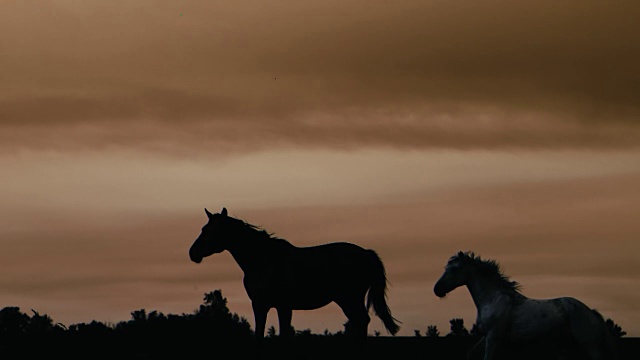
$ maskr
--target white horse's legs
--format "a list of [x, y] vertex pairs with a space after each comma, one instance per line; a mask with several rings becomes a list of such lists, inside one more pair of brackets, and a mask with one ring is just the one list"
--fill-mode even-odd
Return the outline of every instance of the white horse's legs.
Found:
[[498, 340], [494, 334], [490, 333], [485, 337], [485, 345], [484, 360], [491, 360], [495, 358], [496, 351], [499, 344]]
[[468, 350], [467, 355], [467, 360], [471, 360], [479, 358], [476, 354], [482, 351], [483, 355], [485, 349], [486, 341], [485, 337], [482, 337], [479, 341]]

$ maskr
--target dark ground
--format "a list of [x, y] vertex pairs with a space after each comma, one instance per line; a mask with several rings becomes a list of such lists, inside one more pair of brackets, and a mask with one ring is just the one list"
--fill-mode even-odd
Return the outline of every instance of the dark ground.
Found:
[[[160, 337], [152, 338], [119, 339], [115, 337], [95, 338], [60, 338], [3, 340], [0, 346], [0, 359], [44, 359], [49, 358], [72, 359], [210, 359], [289, 359], [312, 360], [329, 359], [334, 360], [345, 359], [392, 359], [396, 360], [431, 359], [463, 360], [467, 351], [477, 340], [471, 337], [463, 338], [447, 337], [437, 338], [415, 337], [372, 337], [361, 340], [353, 340], [342, 337], [298, 337], [288, 340], [276, 338], [268, 339], [258, 342], [252, 339], [217, 338], [201, 336], [197, 338], [169, 339]], [[543, 351], [541, 346], [516, 347], [513, 353], [502, 358], [523, 360], [534, 359], [556, 359]], [[622, 338], [619, 343], [620, 360], [637, 359], [640, 352], [640, 338]]]

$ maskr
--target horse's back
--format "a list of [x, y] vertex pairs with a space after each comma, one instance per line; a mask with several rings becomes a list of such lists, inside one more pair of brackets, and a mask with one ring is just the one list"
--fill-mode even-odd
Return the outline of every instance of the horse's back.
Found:
[[512, 327], [526, 333], [534, 334], [541, 333], [559, 336], [572, 333], [571, 327], [585, 327], [596, 328], [599, 323], [598, 317], [594, 315], [593, 310], [577, 299], [570, 297], [560, 297], [562, 298], [542, 299], [524, 298], [513, 307], [513, 320]]
[[589, 307], [581, 301], [571, 297], [563, 297], [557, 299], [562, 306], [565, 314], [571, 325], [582, 328], [586, 327], [595, 328], [599, 328], [604, 322], [600, 314]]
[[605, 355], [615, 353], [615, 349], [611, 349], [610, 339], [607, 339], [607, 331], [602, 316], [579, 300], [571, 297], [562, 297], [549, 299], [535, 299], [525, 298], [516, 305], [511, 311], [512, 319], [510, 324], [511, 330], [510, 337], [512, 341], [537, 341], [541, 344], [547, 344], [571, 347], [576, 346], [589, 358], [596, 359], [611, 359], [615, 357]]
[[312, 274], [316, 274], [325, 278], [337, 276], [342, 277], [351, 277], [355, 276], [360, 277], [370, 271], [370, 265], [372, 262], [372, 251], [363, 248], [355, 244], [343, 242], [337, 242], [314, 246], [297, 248], [291, 259], [291, 264], [295, 266], [298, 270]]
[[314, 246], [304, 247], [298, 247], [300, 250], [313, 253], [314, 252], [323, 252], [337, 254], [354, 254], [366, 252], [367, 250], [360, 246], [359, 245], [347, 242], [333, 242]]
[[549, 303], [550, 307], [555, 309], [555, 312], [560, 314], [564, 326], [570, 329], [570, 333], [575, 334], [576, 330], [581, 330], [585, 335], [591, 333], [593, 337], [601, 337], [600, 330], [603, 323], [602, 317], [596, 312], [581, 301], [572, 297], [561, 297], [547, 300], [540, 300], [540, 302], [545, 302]]
[[369, 259], [371, 250], [365, 249], [355, 244], [344, 242], [336, 242], [316, 246], [296, 248], [294, 255], [298, 259], [291, 259], [306, 264], [312, 264], [323, 267], [327, 266], [334, 267], [339, 267], [352, 264], [358, 264]]
[[245, 276], [245, 286], [255, 283], [262, 284], [268, 288], [270, 298], [277, 298], [276, 302], [287, 302], [295, 309], [313, 309], [332, 301], [343, 294], [360, 293], [364, 295], [371, 282], [373, 252], [351, 243], [337, 242], [308, 247], [293, 247], [288, 250], [271, 254], [271, 264], [262, 271]]
[[546, 337], [561, 337], [566, 327], [566, 317], [564, 313], [564, 308], [558, 299], [538, 299], [524, 298], [515, 303], [511, 311], [512, 317], [510, 326], [512, 330], [510, 335], [516, 340], [528, 340], [533, 338]]

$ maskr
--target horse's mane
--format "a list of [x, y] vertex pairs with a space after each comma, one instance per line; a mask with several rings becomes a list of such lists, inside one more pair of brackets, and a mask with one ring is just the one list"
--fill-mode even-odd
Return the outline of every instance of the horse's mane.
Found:
[[229, 216], [228, 219], [233, 221], [234, 225], [246, 230], [250, 237], [246, 240], [254, 240], [264, 242], [264, 241], [276, 243], [280, 245], [285, 245], [294, 246], [286, 240], [275, 236], [272, 232], [271, 234], [261, 227], [247, 222], [241, 219], [235, 218]]
[[[515, 281], [512, 281], [508, 276], [503, 273], [500, 265], [497, 261], [490, 259], [482, 259], [481, 256], [475, 254], [474, 252], [468, 251], [469, 252], [460, 253], [456, 256], [465, 256], [465, 260], [470, 261], [480, 273], [493, 278], [497, 281], [499, 285], [520, 294], [521, 284]], [[456, 257], [455, 255], [452, 259]]]

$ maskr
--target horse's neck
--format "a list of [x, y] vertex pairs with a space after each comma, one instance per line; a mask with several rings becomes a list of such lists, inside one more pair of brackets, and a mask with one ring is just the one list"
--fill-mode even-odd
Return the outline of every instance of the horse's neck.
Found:
[[260, 258], [265, 256], [262, 250], [254, 246], [256, 242], [263, 239], [255, 239], [255, 235], [246, 230], [247, 231], [240, 232], [235, 238], [230, 241], [231, 245], [227, 249], [241, 268], [245, 273], [255, 271], [260, 265]]
[[236, 262], [245, 273], [250, 272], [253, 267], [254, 269], [254, 263], [255, 263], [251, 257], [247, 252], [239, 250], [235, 248], [229, 248], [228, 250], [231, 254]]
[[504, 295], [503, 289], [495, 280], [477, 273], [478, 272], [472, 274], [470, 280], [467, 284], [467, 286], [477, 309], [481, 309], [485, 306], [494, 303], [498, 297]]

